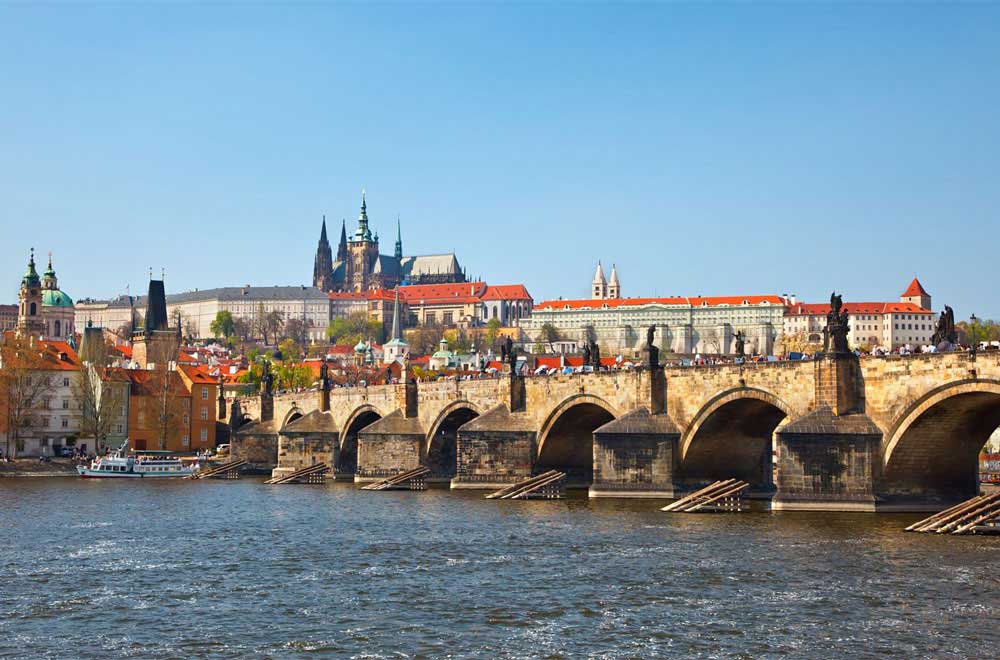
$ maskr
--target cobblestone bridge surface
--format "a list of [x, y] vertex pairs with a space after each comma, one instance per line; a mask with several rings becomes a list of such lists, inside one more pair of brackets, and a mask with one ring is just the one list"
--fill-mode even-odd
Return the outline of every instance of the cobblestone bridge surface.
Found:
[[320, 461], [336, 467], [339, 476], [368, 481], [426, 464], [436, 480], [449, 482], [453, 488], [494, 488], [554, 467], [568, 472], [572, 484], [587, 484], [593, 497], [671, 497], [718, 478], [740, 477], [751, 481], [755, 495], [770, 499], [773, 507], [856, 510], [935, 508], [977, 492], [976, 455], [1000, 421], [1000, 353], [979, 354], [953, 353], [859, 359], [851, 355], [826, 356], [816, 360], [542, 376], [503, 376], [491, 379], [422, 382], [250, 397], [238, 400], [241, 416], [250, 422], [233, 425], [233, 451], [261, 468], [287, 472]]

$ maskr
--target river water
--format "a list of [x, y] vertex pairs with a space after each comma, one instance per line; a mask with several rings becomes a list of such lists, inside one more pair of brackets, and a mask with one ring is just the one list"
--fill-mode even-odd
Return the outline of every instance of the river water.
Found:
[[612, 658], [683, 656], [722, 657], [996, 657], [1000, 650], [1000, 538], [913, 535], [900, 531], [915, 515], [764, 513], [686, 515], [659, 513], [660, 502], [619, 500], [493, 501], [471, 492], [367, 492], [348, 484], [267, 486], [255, 478], [236, 481], [106, 481], [51, 478], [0, 480], [0, 657], [141, 658], [345, 657]]

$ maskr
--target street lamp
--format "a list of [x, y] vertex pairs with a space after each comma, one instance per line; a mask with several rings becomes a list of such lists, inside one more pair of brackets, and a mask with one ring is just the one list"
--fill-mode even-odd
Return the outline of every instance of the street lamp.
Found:
[[978, 345], [977, 336], [978, 334], [976, 326], [978, 320], [973, 313], [970, 317], [969, 331], [970, 337], [970, 355], [975, 358]]

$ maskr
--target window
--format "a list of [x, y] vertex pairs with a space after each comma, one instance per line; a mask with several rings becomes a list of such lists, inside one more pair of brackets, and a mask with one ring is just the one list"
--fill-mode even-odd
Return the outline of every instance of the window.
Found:
[[63, 380], [63, 386], [65, 387], [69, 387], [70, 385], [70, 381], [69, 377], [64, 377]]
[[200, 411], [200, 418], [204, 421], [208, 419], [208, 411], [207, 407], [202, 407]]
[[123, 424], [120, 423], [116, 425], [116, 431], [118, 434], [122, 434], [123, 432]]
[[70, 427], [69, 426], [69, 419], [67, 418], [62, 418], [61, 423], [61, 427], [65, 429]]
[[200, 439], [202, 443], [207, 442], [208, 438], [208, 432], [207, 428], [203, 428], [200, 432]]
[[208, 400], [209, 395], [209, 391], [208, 387], [203, 387], [201, 391], [201, 396], [202, 400]]
[[185, 448], [186, 447], [190, 445], [190, 441], [189, 437], [186, 433], [182, 438], [182, 444]]
[[190, 421], [190, 417], [189, 417], [188, 413], [184, 413], [182, 418], [183, 422], [183, 424], [188, 425]]
[[69, 409], [69, 400], [67, 399], [63, 399], [62, 402], [62, 409], [67, 410]]

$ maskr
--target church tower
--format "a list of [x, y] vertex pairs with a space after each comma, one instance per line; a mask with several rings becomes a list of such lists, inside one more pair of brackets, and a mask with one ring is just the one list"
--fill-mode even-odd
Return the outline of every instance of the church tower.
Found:
[[355, 292], [362, 292], [368, 289], [371, 281], [372, 271], [378, 258], [379, 250], [377, 235], [373, 237], [368, 221], [365, 192], [362, 191], [362, 200], [357, 229], [347, 246], [349, 254], [346, 263], [346, 270], [345, 285]]
[[313, 286], [325, 292], [331, 291], [333, 288], [332, 250], [328, 240], [326, 227], [325, 216], [323, 216], [322, 227], [316, 255], [314, 262]]
[[22, 280], [19, 295], [19, 301], [17, 331], [18, 336], [27, 337], [42, 337], [45, 331], [45, 324], [42, 314], [43, 297], [41, 280], [37, 272], [34, 260], [34, 251], [32, 247], [27, 271]]
[[621, 293], [620, 284], [615, 264], [613, 264], [607, 290], [607, 299], [617, 299], [621, 297]]
[[599, 261], [592, 284], [592, 299], [597, 300], [602, 300], [608, 298], [608, 285], [604, 273], [601, 262]]

